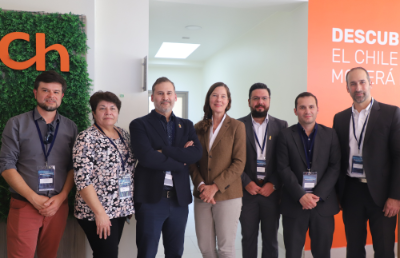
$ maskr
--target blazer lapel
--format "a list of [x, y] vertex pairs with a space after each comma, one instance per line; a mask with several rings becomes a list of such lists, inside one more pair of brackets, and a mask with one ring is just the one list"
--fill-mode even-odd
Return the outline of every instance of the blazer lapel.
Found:
[[256, 153], [257, 151], [255, 143], [255, 139], [253, 127], [252, 122], [251, 115], [247, 115], [245, 123], [246, 133], [248, 140], [253, 148]]
[[[230, 121], [231, 119], [227, 114], [226, 117], [223, 123], [213, 144], [211, 148], [211, 150], [220, 142], [224, 135], [227, 130], [227, 129], [230, 125]], [[212, 130], [211, 126], [209, 130]], [[209, 133], [208, 134], [209, 136]]]
[[348, 157], [350, 152], [349, 140], [349, 136], [350, 130], [353, 130], [350, 127], [350, 123], [352, 111], [352, 108], [350, 108], [346, 110], [344, 114], [345, 118], [343, 123], [341, 126], [343, 127], [338, 129], [342, 132], [345, 132], [343, 140], [341, 140], [341, 144], [345, 144], [346, 146], [346, 157]]
[[[323, 140], [321, 134], [322, 136], [321, 128], [322, 130], [322, 127], [318, 127], [317, 132], [317, 136], [316, 134], [313, 148], [313, 154], [311, 168], [313, 168], [316, 163], [316, 162], [318, 159], [318, 155], [320, 151], [321, 141]], [[320, 171], [316, 171], [319, 173], [320, 173]]]
[[[368, 119], [367, 126], [365, 134], [364, 143], [368, 141], [372, 134], [374, 125], [375, 125], [379, 116], [379, 111], [380, 107], [378, 102], [375, 99], [373, 105], [371, 108], [370, 114]], [[365, 146], [365, 144], [362, 145]]]
[[155, 130], [160, 136], [163, 140], [166, 145], [170, 144], [168, 143], [167, 134], [164, 129], [161, 123], [162, 122], [158, 120], [157, 116], [150, 114], [149, 119], [150, 124], [152, 125]]
[[292, 135], [297, 148], [304, 163], [307, 166], [304, 150], [304, 147], [302, 141], [298, 132], [297, 125], [296, 125], [292, 127]]
[[183, 128], [183, 124], [181, 120], [181, 119], [175, 116], [176, 121], [175, 122], [175, 140], [174, 144], [175, 146], [179, 146], [180, 141], [182, 137], [182, 133], [183, 131], [182, 126]]
[[208, 154], [209, 150], [209, 146], [210, 134], [211, 127], [209, 127], [207, 131], [206, 131], [204, 136], [203, 139], [205, 141], [203, 145], [204, 146], [206, 146], [206, 150]]
[[271, 135], [275, 134], [275, 130], [276, 130], [275, 126], [275, 122], [273, 117], [269, 116], [268, 126], [267, 129], [268, 129], [266, 137], [267, 137], [266, 142], [266, 156], [265, 154], [266, 160], [271, 160], [273, 151], [272, 148], [273, 147], [268, 145], [272, 144], [271, 139]]

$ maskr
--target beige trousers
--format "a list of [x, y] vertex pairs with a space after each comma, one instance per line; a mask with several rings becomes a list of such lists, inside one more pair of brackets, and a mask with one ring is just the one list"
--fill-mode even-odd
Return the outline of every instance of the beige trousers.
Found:
[[[194, 198], [194, 210], [196, 233], [200, 250], [204, 258], [236, 258], [235, 249], [235, 241], [238, 223], [241, 212], [242, 202], [242, 198], [230, 199], [232, 200], [219, 201], [214, 205], [204, 202], [198, 198]], [[216, 240], [218, 245], [218, 255], [216, 248]]]

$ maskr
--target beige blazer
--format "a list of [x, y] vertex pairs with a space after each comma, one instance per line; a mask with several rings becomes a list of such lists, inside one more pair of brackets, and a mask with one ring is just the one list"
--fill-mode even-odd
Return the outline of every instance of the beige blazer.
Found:
[[[243, 173], [246, 161], [246, 135], [244, 123], [232, 118], [227, 115], [213, 144], [209, 152], [209, 143], [210, 127], [204, 135], [197, 134], [200, 142], [203, 148], [203, 153], [202, 157], [197, 163], [190, 165], [190, 171], [194, 187], [193, 195], [198, 198], [200, 193], [197, 189], [198, 185], [203, 182], [207, 185], [216, 184], [219, 190], [214, 197], [214, 201], [226, 200], [243, 197], [241, 174]], [[194, 126], [197, 128], [198, 124]]]

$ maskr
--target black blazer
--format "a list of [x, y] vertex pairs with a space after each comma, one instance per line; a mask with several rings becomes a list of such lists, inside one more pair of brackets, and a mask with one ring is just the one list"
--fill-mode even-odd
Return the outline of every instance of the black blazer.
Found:
[[[192, 196], [190, 190], [188, 165], [196, 162], [201, 158], [202, 152], [202, 148], [194, 129], [193, 123], [189, 120], [176, 117], [175, 126], [175, 142], [172, 146], [168, 146], [167, 134], [164, 129], [160, 120], [154, 110], [150, 114], [134, 120], [130, 123], [131, 144], [134, 155], [139, 160], [135, 171], [134, 190], [134, 199], [135, 203], [157, 203], [162, 197], [163, 188], [165, 175], [164, 171], [170, 171], [173, 176], [173, 182], [177, 197], [180, 206], [189, 205], [192, 201]], [[194, 146], [186, 148], [182, 148], [190, 140], [194, 142]], [[162, 153], [157, 152], [162, 149]]]
[[[281, 130], [288, 127], [288, 125], [286, 121], [278, 119], [270, 115], [269, 116], [266, 149], [266, 176], [264, 180], [264, 184], [268, 182], [272, 183], [277, 189], [280, 188], [280, 181], [276, 169], [276, 144], [278, 136]], [[246, 132], [246, 163], [244, 171], [242, 175], [242, 184], [244, 188], [252, 181], [257, 182], [257, 152], [255, 140], [251, 114], [250, 114], [237, 120], [241, 121], [245, 124]]]
[[[391, 198], [400, 200], [400, 109], [395, 106], [384, 104], [374, 100], [370, 113], [369, 119], [364, 137], [363, 152], [363, 166], [366, 174], [368, 189], [376, 205], [380, 206], [383, 208], [387, 198]], [[349, 143], [349, 135], [351, 114], [352, 110], [349, 108], [335, 115], [333, 127], [336, 131], [340, 142], [342, 155], [341, 168], [341, 173], [337, 185], [337, 189], [341, 202], [343, 196], [346, 180], [346, 176], [349, 165], [349, 154], [350, 150]]]
[[[286, 216], [296, 218], [308, 211], [303, 210], [299, 200], [306, 192], [302, 189], [303, 173], [307, 171], [306, 159], [302, 140], [298, 132], [297, 124], [286, 129], [282, 130], [279, 136], [277, 146], [277, 151], [278, 173], [282, 180], [283, 185], [282, 190], [281, 213]], [[325, 126], [318, 124], [318, 129], [314, 144], [311, 172], [317, 172], [317, 183], [314, 189], [314, 194], [320, 197], [320, 200], [315, 208], [321, 216], [332, 216], [339, 212], [339, 208], [335, 189], [335, 185], [340, 172], [340, 150], [338, 138], [334, 130]]]

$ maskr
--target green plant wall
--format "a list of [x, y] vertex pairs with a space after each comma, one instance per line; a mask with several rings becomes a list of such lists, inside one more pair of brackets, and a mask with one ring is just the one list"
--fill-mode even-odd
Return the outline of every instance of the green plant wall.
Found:
[[[85, 57], [88, 48], [86, 44], [87, 37], [84, 31], [84, 24], [77, 15], [69, 14], [45, 14], [11, 11], [4, 11], [0, 8], [0, 39], [9, 33], [16, 32], [24, 32], [30, 34], [30, 41], [18, 40], [12, 41], [9, 47], [10, 58], [16, 61], [26, 61], [36, 55], [36, 33], [45, 33], [46, 39], [46, 47], [55, 44], [61, 44], [68, 50], [70, 61], [70, 72], [60, 72], [60, 59], [57, 51], [51, 51], [46, 54], [46, 70], [55, 70], [65, 78], [68, 86], [61, 105], [58, 111], [75, 122], [80, 132], [90, 125], [89, 116], [90, 110], [88, 105], [91, 83], [87, 69], [87, 63]], [[36, 71], [36, 64], [25, 70], [12, 70], [0, 62], [0, 136], [8, 119], [19, 114], [32, 110], [36, 105], [33, 93], [34, 80], [42, 71]], [[0, 175], [0, 220], [5, 220], [8, 214], [10, 197], [7, 183]], [[69, 200], [71, 213], [73, 204], [74, 193], [70, 193]]]

